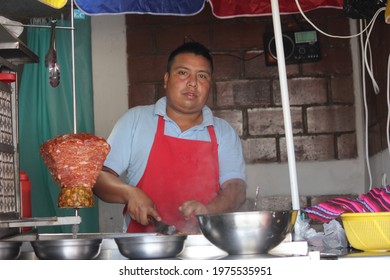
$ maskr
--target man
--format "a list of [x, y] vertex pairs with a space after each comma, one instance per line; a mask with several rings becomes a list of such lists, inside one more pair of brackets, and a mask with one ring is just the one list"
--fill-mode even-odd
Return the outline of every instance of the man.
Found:
[[[105, 202], [121, 203], [125, 204], [125, 211], [131, 218], [126, 232], [153, 232], [155, 229], [149, 217], [175, 225], [178, 230], [184, 232], [198, 231], [196, 215], [218, 213], [237, 210], [246, 198], [245, 167], [240, 139], [233, 128], [226, 121], [212, 116], [212, 111], [206, 105], [212, 84], [213, 61], [208, 49], [199, 43], [191, 42], [184, 44], [172, 52], [168, 59], [167, 71], [164, 75], [164, 88], [167, 95], [152, 105], [135, 107], [127, 111], [118, 121], [108, 139], [111, 149], [93, 189], [96, 195]], [[125, 175], [124, 182], [119, 176]]]

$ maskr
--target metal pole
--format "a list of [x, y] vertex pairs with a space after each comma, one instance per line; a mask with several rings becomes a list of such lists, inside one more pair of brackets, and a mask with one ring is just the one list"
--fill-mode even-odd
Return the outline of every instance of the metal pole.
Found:
[[[49, 29], [52, 27], [48, 25], [41, 25], [25, 24], [16, 24], [4, 23], [1, 25], [6, 26], [10, 26], [23, 27], [40, 28], [45, 28]], [[68, 30], [72, 29], [71, 27], [61, 26], [57, 26], [54, 28], [59, 29], [63, 29]]]
[[292, 202], [292, 206], [293, 210], [300, 210], [296, 168], [292, 129], [290, 108], [287, 81], [286, 68], [283, 44], [283, 37], [281, 28], [280, 15], [278, 0], [271, 0], [272, 15], [276, 48], [279, 76], [281, 95], [283, 111], [285, 132], [287, 148], [288, 162], [290, 179], [290, 183]]
[[74, 7], [73, 0], [71, 0], [71, 50], [72, 70], [72, 85], [73, 105], [73, 132], [77, 134], [77, 114], [76, 97], [75, 68], [75, 53], [74, 32]]

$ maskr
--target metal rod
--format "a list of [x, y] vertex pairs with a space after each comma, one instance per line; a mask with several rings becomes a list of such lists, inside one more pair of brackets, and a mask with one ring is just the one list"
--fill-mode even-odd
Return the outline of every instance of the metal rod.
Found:
[[[1, 25], [7, 26], [11, 26], [24, 27], [41, 28], [51, 28], [51, 26], [45, 25], [38, 25], [22, 24], [16, 24], [4, 23]], [[59, 26], [54, 27], [57, 29], [67, 29], [72, 30], [74, 29], [73, 27]]]
[[[79, 231], [79, 225], [77, 224], [73, 224], [72, 227], [72, 238], [76, 239], [77, 237], [77, 235]], [[77, 216], [78, 218], [78, 208], [74, 208], [76, 218]]]
[[72, 52], [71, 56], [72, 60], [72, 84], [73, 104], [73, 132], [77, 134], [77, 111], [76, 100], [75, 71], [75, 52], [74, 33], [74, 7], [73, 0], [71, 0], [71, 46]]
[[29, 218], [17, 220], [4, 220], [0, 221], [0, 228], [4, 228], [27, 227], [47, 226], [68, 225], [75, 225], [80, 224], [82, 220], [80, 216], [71, 216], [67, 217], [49, 217], [33, 218]]
[[290, 179], [290, 183], [292, 202], [292, 206], [294, 210], [300, 210], [297, 179], [293, 138], [290, 108], [288, 91], [286, 69], [281, 26], [280, 18], [280, 14], [278, 0], [271, 0], [272, 14], [273, 23], [275, 35], [275, 39], [277, 55], [277, 59], [279, 75], [283, 113], [287, 148], [288, 162]]

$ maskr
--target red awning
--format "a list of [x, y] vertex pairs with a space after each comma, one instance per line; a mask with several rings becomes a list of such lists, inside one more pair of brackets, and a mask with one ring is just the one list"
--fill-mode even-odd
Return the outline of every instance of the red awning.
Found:
[[[215, 16], [219, 18], [224, 18], [246, 16], [252, 16], [271, 15], [272, 12], [271, 7], [271, 2], [266, 0], [247, 0], [243, 1], [237, 0], [208, 0], [208, 1], [212, 7], [212, 11]], [[279, 8], [280, 14], [284, 14], [299, 13], [298, 5], [299, 5], [303, 11], [309, 11], [314, 9], [327, 7], [330, 8], [342, 8], [343, 4], [343, 0], [297, 0], [298, 6], [295, 0], [279, 0]]]

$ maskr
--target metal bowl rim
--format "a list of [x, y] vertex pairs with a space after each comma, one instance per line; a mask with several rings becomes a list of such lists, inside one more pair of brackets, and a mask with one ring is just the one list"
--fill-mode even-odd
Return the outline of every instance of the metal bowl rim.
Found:
[[222, 216], [226, 216], [245, 215], [252, 215], [256, 214], [257, 215], [262, 214], [260, 215], [267, 214], [280, 213], [284, 214], [288, 214], [296, 212], [298, 212], [298, 210], [268, 210], [270, 211], [264, 210], [260, 210], [262, 211], [248, 211], [232, 212], [228, 212], [213, 214], [199, 214], [195, 216], [200, 217], [205, 217]]
[[21, 246], [23, 242], [21, 241], [6, 241], [0, 240], [0, 249], [11, 248], [21, 247]]
[[33, 247], [55, 247], [74, 246], [90, 246], [95, 245], [100, 246], [102, 243], [102, 239], [57, 239], [53, 240], [38, 240], [32, 241], [30, 242]]
[[118, 243], [146, 243], [177, 242], [183, 242], [187, 239], [187, 235], [157, 235], [153, 234], [155, 235], [141, 235], [129, 236], [117, 237], [113, 239]]

